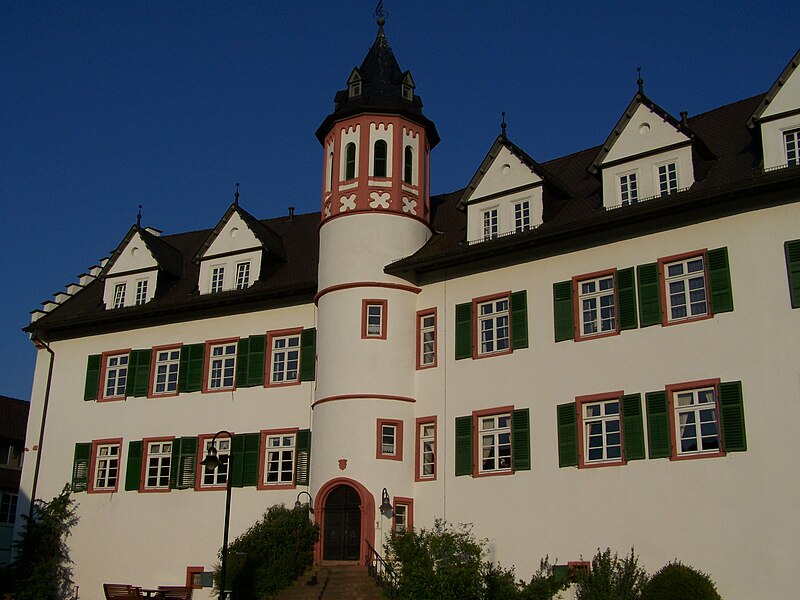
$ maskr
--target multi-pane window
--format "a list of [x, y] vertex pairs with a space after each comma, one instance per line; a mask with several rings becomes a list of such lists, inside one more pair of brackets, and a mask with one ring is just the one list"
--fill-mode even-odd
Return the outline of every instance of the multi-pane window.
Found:
[[373, 150], [374, 154], [373, 159], [373, 175], [376, 177], [387, 177], [387, 144], [385, 140], [377, 140], [374, 144]]
[[402, 460], [402, 421], [394, 420], [379, 419], [377, 422], [377, 444], [376, 457], [385, 459]]
[[592, 279], [579, 281], [577, 285], [578, 289], [580, 312], [580, 330], [582, 338], [617, 331], [614, 282], [613, 274]]
[[234, 387], [236, 355], [236, 343], [226, 343], [218, 345], [211, 345], [209, 355], [208, 382], [208, 389], [218, 390], [219, 389], [229, 389]]
[[298, 378], [300, 355], [300, 335], [290, 335], [292, 336], [276, 337], [272, 338], [272, 346], [271, 353], [272, 361], [270, 383], [286, 383], [297, 382]]
[[237, 264], [236, 272], [236, 280], [235, 289], [244, 289], [248, 287], [250, 282], [250, 262], [245, 262]]
[[669, 163], [667, 164], [658, 166], [658, 173], [659, 191], [661, 196], [669, 195], [676, 192], [678, 188], [677, 177], [677, 170], [676, 163]]
[[117, 283], [114, 288], [113, 304], [113, 308], [119, 308], [124, 307], [125, 303], [126, 287], [126, 283]]
[[105, 370], [105, 375], [103, 387], [103, 398], [116, 398], [125, 397], [126, 393], [126, 387], [128, 374], [129, 354], [124, 354], [110, 355], [106, 357]]
[[514, 204], [515, 231], [516, 233], [530, 229], [531, 225], [530, 214], [530, 202], [527, 200]]
[[622, 460], [622, 450], [620, 416], [620, 403], [618, 399], [613, 400], [585, 403], [581, 405], [583, 424], [583, 445], [585, 455], [584, 459], [586, 463], [616, 462]]
[[356, 144], [350, 141], [345, 147], [345, 174], [344, 179], [347, 180], [354, 179], [356, 171]]
[[683, 455], [696, 454], [720, 451], [720, 440], [715, 386], [679, 391], [673, 392], [674, 425], [677, 438], [677, 455]]
[[147, 457], [145, 481], [145, 489], [168, 489], [170, 484], [170, 476], [172, 449], [172, 441], [156, 441], [148, 443], [147, 450]]
[[227, 483], [228, 469], [228, 465], [230, 453], [230, 438], [224, 437], [220, 437], [213, 441], [207, 438], [202, 446], [204, 452], [203, 456], [207, 456], [209, 452], [210, 448], [214, 447], [217, 452], [217, 457], [219, 464], [214, 470], [210, 469], [206, 466], [202, 465], [201, 487], [214, 487], [223, 486]]
[[180, 349], [175, 348], [173, 349], [157, 350], [155, 358], [153, 388], [153, 395], [172, 394], [178, 393], [178, 379], [180, 356]]
[[418, 479], [434, 479], [436, 476], [436, 426], [435, 422], [422, 422], [418, 424], [419, 447], [418, 462]]
[[487, 210], [483, 211], [483, 236], [484, 240], [495, 238], [499, 235], [498, 208], [492, 208]]
[[621, 204], [624, 206], [638, 202], [638, 186], [636, 173], [630, 173], [619, 177], [619, 188]]
[[793, 130], [784, 132], [784, 144], [787, 162], [787, 166], [794, 166], [800, 164], [800, 129]]
[[708, 307], [704, 261], [704, 256], [697, 256], [665, 264], [664, 269], [665, 286], [669, 321], [683, 320], [708, 314]]
[[296, 439], [295, 434], [283, 433], [285, 434], [266, 435], [266, 452], [264, 470], [264, 484], [290, 484], [294, 483], [295, 463], [295, 455]]
[[369, 338], [375, 338], [386, 339], [386, 314], [387, 302], [384, 300], [364, 300], [362, 303], [362, 320], [363, 324], [362, 337]]
[[405, 499], [401, 500], [395, 499], [394, 507], [393, 530], [393, 534], [402, 534], [411, 529], [412, 525], [412, 513], [413, 507], [411, 499]]
[[142, 280], [138, 280], [136, 284], [135, 305], [142, 305], [147, 302], [148, 284], [148, 280], [144, 279]]
[[436, 362], [436, 313], [428, 313], [418, 315], [418, 368], [435, 366]]
[[393, 424], [383, 424], [381, 427], [381, 454], [391, 456], [396, 455], [397, 443], [397, 427]]
[[480, 455], [479, 472], [484, 473], [511, 471], [511, 417], [510, 413], [495, 415], [478, 417], [478, 435], [480, 442]]
[[15, 517], [17, 505], [18, 494], [5, 491], [0, 491], [0, 524], [13, 524], [15, 521]]
[[223, 290], [224, 280], [224, 266], [217, 266], [212, 269], [211, 285], [210, 292], [213, 293], [221, 292]]
[[480, 355], [508, 351], [510, 347], [509, 320], [509, 302], [508, 297], [504, 297], [478, 304], [478, 314], [479, 350]]
[[120, 445], [116, 443], [112, 444], [97, 444], [95, 447], [95, 464], [93, 476], [93, 491], [116, 491], [119, 474]]

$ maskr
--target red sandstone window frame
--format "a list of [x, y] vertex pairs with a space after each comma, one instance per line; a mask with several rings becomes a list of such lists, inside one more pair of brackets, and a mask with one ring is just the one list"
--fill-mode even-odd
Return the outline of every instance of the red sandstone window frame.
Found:
[[[599, 339], [612, 336], [619, 335], [620, 331], [619, 314], [619, 302], [616, 277], [617, 271], [616, 267], [572, 277], [573, 307], [574, 341], [583, 341]], [[599, 331], [593, 334], [584, 334], [583, 329], [581, 284], [589, 281], [601, 279], [611, 277], [613, 282], [614, 312], [615, 326], [614, 330], [605, 332]], [[602, 320], [600, 316], [599, 293], [597, 293], [598, 299], [598, 305], [596, 306], [598, 330]]]
[[[437, 307], [427, 309], [417, 311], [416, 316], [416, 370], [422, 370], [438, 367], [438, 320]], [[426, 364], [423, 362], [425, 353], [424, 350], [424, 332], [431, 330], [431, 326], [424, 327], [423, 325], [425, 318], [433, 317], [433, 323], [432, 327], [433, 335], [433, 359], [431, 363]]]
[[[691, 460], [721, 457], [727, 455], [722, 445], [722, 431], [720, 407], [719, 388], [721, 382], [719, 378], [708, 379], [667, 385], [666, 388], [669, 406], [669, 419], [671, 443], [671, 449], [670, 460]], [[680, 441], [676, 427], [676, 418], [675, 397], [676, 393], [697, 390], [703, 388], [714, 388], [715, 407], [718, 447], [718, 451], [702, 451], [679, 453], [678, 448]]]
[[[217, 491], [226, 489], [227, 481], [231, 475], [229, 461], [226, 461], [226, 481], [222, 483], [207, 484], [203, 483], [205, 467], [201, 464], [206, 455], [206, 442], [212, 440], [216, 434], [200, 434], [198, 437], [198, 453], [196, 458], [195, 491]], [[225, 454], [230, 455], [234, 433], [229, 437], [226, 435], [220, 435], [215, 442], [215, 446], [221, 440], [229, 440], [229, 449]], [[220, 453], [218, 449], [218, 457]]]
[[[416, 418], [415, 461], [415, 482], [421, 482], [434, 481], [437, 479], [438, 471], [437, 465], [438, 461], [438, 421], [437, 416], [433, 416]], [[423, 426], [432, 425], [434, 430], [433, 441], [433, 475], [424, 475], [422, 462], [423, 458], [422, 439], [421, 433]]]
[[111, 358], [115, 357], [128, 356], [128, 361], [126, 368], [126, 389], [127, 387], [127, 378], [130, 374], [130, 358], [131, 348], [127, 348], [105, 352], [101, 354], [101, 368], [99, 380], [99, 386], [97, 402], [125, 401], [127, 395], [124, 390], [122, 394], [106, 395], [108, 369], [108, 363]]
[[[576, 407], [578, 419], [578, 467], [582, 469], [587, 468], [618, 466], [628, 464], [625, 458], [624, 435], [624, 425], [622, 415], [622, 397], [625, 391], [614, 391], [603, 393], [576, 397]], [[600, 461], [588, 461], [586, 458], [587, 450], [585, 441], [586, 437], [586, 420], [583, 409], [584, 405], [605, 402], [618, 401], [618, 413], [620, 442], [620, 458]]]
[[[513, 352], [513, 343], [511, 331], [511, 291], [504, 292], [480, 297], [472, 299], [472, 319], [473, 359], [477, 359], [505, 355]], [[480, 306], [485, 304], [492, 303], [502, 299], [506, 299], [507, 307], [505, 311], [507, 322], [506, 327], [508, 331], [507, 340], [508, 347], [500, 350], [486, 351], [482, 351], [482, 340], [480, 336], [481, 331], [479, 323], [487, 317], [480, 315], [479, 310]], [[503, 313], [497, 312], [492, 312], [490, 317], [495, 323], [492, 329], [495, 333], [497, 331], [496, 318]], [[496, 349], [497, 341], [496, 334], [493, 341]]]
[[172, 464], [172, 452], [170, 455], [170, 475], [168, 479], [166, 487], [157, 486], [155, 487], [147, 487], [147, 476], [149, 468], [149, 445], [152, 443], [168, 443], [175, 444], [175, 437], [165, 436], [167, 437], [158, 437], [144, 438], [142, 441], [142, 462], [141, 466], [139, 492], [142, 493], [163, 493], [171, 491], [171, 477], [172, 469], [176, 468], [176, 465]]
[[[378, 339], [387, 340], [388, 310], [388, 301], [385, 299], [362, 299], [361, 330], [361, 339]], [[369, 307], [380, 307], [379, 324], [379, 333], [370, 333], [369, 312]]]
[[[302, 352], [302, 327], [267, 331], [267, 353], [265, 369], [265, 380], [264, 387], [283, 387], [301, 384], [300, 375]], [[287, 338], [298, 337], [298, 342], [297, 349], [298, 355], [296, 377], [293, 379], [276, 382], [272, 380], [273, 374], [273, 344], [275, 339]], [[286, 352], [290, 352], [290, 348], [281, 349]]]
[[413, 511], [414, 501], [412, 498], [396, 496], [393, 501], [392, 530], [391, 531], [393, 536], [398, 534], [397, 527], [397, 520], [398, 506], [405, 506], [405, 516], [406, 520], [405, 527], [406, 532], [413, 530]]
[[198, 574], [202, 575], [206, 569], [201, 566], [187, 566], [186, 571], [186, 587], [193, 589], [202, 589], [202, 585], [198, 585], [194, 584], [194, 575]]
[[[155, 391], [158, 361], [157, 358], [159, 352], [168, 352], [176, 350], [180, 351], [183, 345], [179, 343], [153, 347], [150, 368], [150, 377], [147, 398], [160, 398], [176, 396], [180, 393], [178, 387], [176, 380], [176, 388], [174, 392], [162, 392], [160, 393]], [[180, 377], [180, 355], [178, 361], [178, 381]]]
[[[513, 451], [512, 421], [514, 409], [513, 405], [472, 411], [473, 460], [473, 471], [472, 475], [474, 478], [504, 476], [514, 474], [513, 461]], [[508, 469], [499, 469], [483, 471], [481, 467], [481, 437], [480, 420], [481, 418], [505, 415], [507, 414], [509, 418], [508, 434], [511, 446], [511, 453], [509, 457], [510, 464]]]
[[[260, 442], [259, 473], [258, 478], [257, 489], [262, 490], [278, 490], [293, 489], [297, 487], [296, 481], [297, 457], [297, 435], [299, 428], [290, 428], [263, 430], [260, 433], [261, 437]], [[292, 478], [291, 482], [269, 483], [265, 481], [266, 473], [267, 454], [270, 449], [267, 445], [267, 441], [270, 436], [283, 436], [290, 435], [294, 436], [292, 466]]]
[[[394, 419], [378, 419], [376, 430], [376, 459], [403, 461], [403, 421]], [[394, 453], [384, 452], [383, 443], [383, 426], [390, 427], [394, 427]]]
[[[236, 389], [236, 369], [238, 349], [238, 342], [240, 338], [230, 338], [211, 340], [205, 341], [205, 350], [203, 372], [202, 393], [212, 393], [232, 391]], [[210, 377], [211, 375], [211, 366], [212, 360], [219, 357], [212, 356], [212, 349], [216, 347], [233, 345], [234, 349], [233, 380], [230, 386], [221, 385], [220, 387], [211, 387]], [[222, 377], [224, 383], [224, 373]], [[224, 357], [228, 355], [220, 355]]]
[[[123, 438], [109, 438], [107, 439], [100, 439], [92, 441], [89, 471], [89, 478], [87, 488], [87, 493], [93, 494], [116, 493], [119, 488], [120, 481], [122, 478], [122, 471], [123, 459], [122, 454], [123, 450], [122, 446], [123, 442]], [[98, 462], [98, 452], [101, 446], [116, 446], [118, 450], [117, 457], [117, 472], [114, 487], [95, 488]]]
[[[668, 326], [678, 325], [689, 322], [694, 322], [713, 318], [711, 304], [708, 265], [708, 248], [698, 250], [660, 258], [657, 260], [658, 267], [661, 307], [662, 305], [662, 326]], [[706, 313], [694, 316], [689, 315], [685, 317], [677, 318], [671, 318], [671, 306], [669, 302], [669, 294], [667, 288], [667, 267], [675, 263], [689, 260], [702, 257], [703, 263], [703, 271]], [[690, 291], [687, 284], [685, 291], [687, 306], [690, 306]]]

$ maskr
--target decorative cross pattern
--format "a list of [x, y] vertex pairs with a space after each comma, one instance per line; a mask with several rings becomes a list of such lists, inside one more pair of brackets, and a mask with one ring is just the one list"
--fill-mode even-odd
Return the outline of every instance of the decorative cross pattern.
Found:
[[402, 200], [403, 204], [402, 211], [406, 213], [409, 213], [413, 215], [417, 215], [416, 209], [417, 201], [413, 199], [409, 199], [409, 198], [403, 195]]
[[378, 193], [380, 192], [371, 192], [369, 197], [373, 199], [369, 204], [372, 209], [378, 208], [389, 209], [389, 202], [390, 194], [387, 192]]
[[355, 210], [356, 206], [355, 199], [357, 198], [355, 193], [348, 196], [342, 196], [340, 199], [340, 212], [344, 212], [348, 210]]

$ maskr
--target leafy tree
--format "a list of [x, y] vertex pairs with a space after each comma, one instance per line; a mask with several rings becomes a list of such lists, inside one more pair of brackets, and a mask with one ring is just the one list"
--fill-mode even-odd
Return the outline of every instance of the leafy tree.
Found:
[[74, 589], [72, 565], [66, 540], [79, 518], [76, 514], [77, 507], [70, 495], [70, 486], [66, 485], [60, 494], [47, 503], [41, 500], [35, 500], [32, 518], [25, 515], [20, 537], [15, 540], [13, 544], [16, 557], [7, 572], [17, 600], [68, 600], [74, 598]]
[[592, 566], [589, 572], [579, 577], [577, 588], [577, 600], [640, 600], [642, 589], [647, 580], [647, 575], [644, 569], [638, 565], [638, 559], [632, 547], [629, 556], [620, 559], [615, 552], [612, 557], [611, 550], [607, 548], [604, 552], [599, 550], [592, 561]]
[[721, 600], [714, 583], [707, 574], [675, 561], [667, 564], [654, 574], [644, 587], [641, 600]]

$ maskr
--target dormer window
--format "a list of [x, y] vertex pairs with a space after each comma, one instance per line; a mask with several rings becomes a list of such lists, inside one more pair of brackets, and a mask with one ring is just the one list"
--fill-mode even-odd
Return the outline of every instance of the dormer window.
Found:
[[402, 95], [403, 99], [410, 101], [413, 101], [413, 88], [410, 86], [404, 83], [402, 86]]
[[786, 156], [787, 166], [795, 166], [800, 164], [800, 129], [794, 129], [783, 133], [784, 145]]
[[387, 177], [387, 145], [386, 141], [381, 139], [375, 142], [373, 150], [373, 176], [378, 177]]
[[125, 303], [126, 287], [126, 283], [119, 283], [115, 285], [114, 291], [113, 304], [113, 308], [120, 308], [124, 307]]
[[530, 201], [525, 200], [514, 205], [515, 217], [515, 231], [517, 233], [528, 230], [531, 226], [530, 213]]
[[213, 293], [221, 292], [223, 290], [224, 280], [224, 266], [219, 266], [217, 267], [213, 267], [212, 274], [210, 292]]
[[658, 173], [659, 191], [661, 196], [665, 196], [677, 192], [678, 188], [677, 177], [677, 167], [676, 163], [673, 162], [658, 166]]
[[638, 203], [638, 186], [636, 172], [619, 176], [619, 185], [620, 201], [623, 206]]
[[135, 305], [142, 305], [147, 302], [148, 284], [148, 279], [137, 280], [135, 300]]
[[237, 264], [236, 283], [235, 287], [237, 290], [241, 289], [245, 289], [249, 286], [250, 278], [250, 262], [244, 262]]
[[353, 98], [361, 95], [361, 81], [354, 81], [349, 84], [348, 93], [349, 91], [349, 98]]

